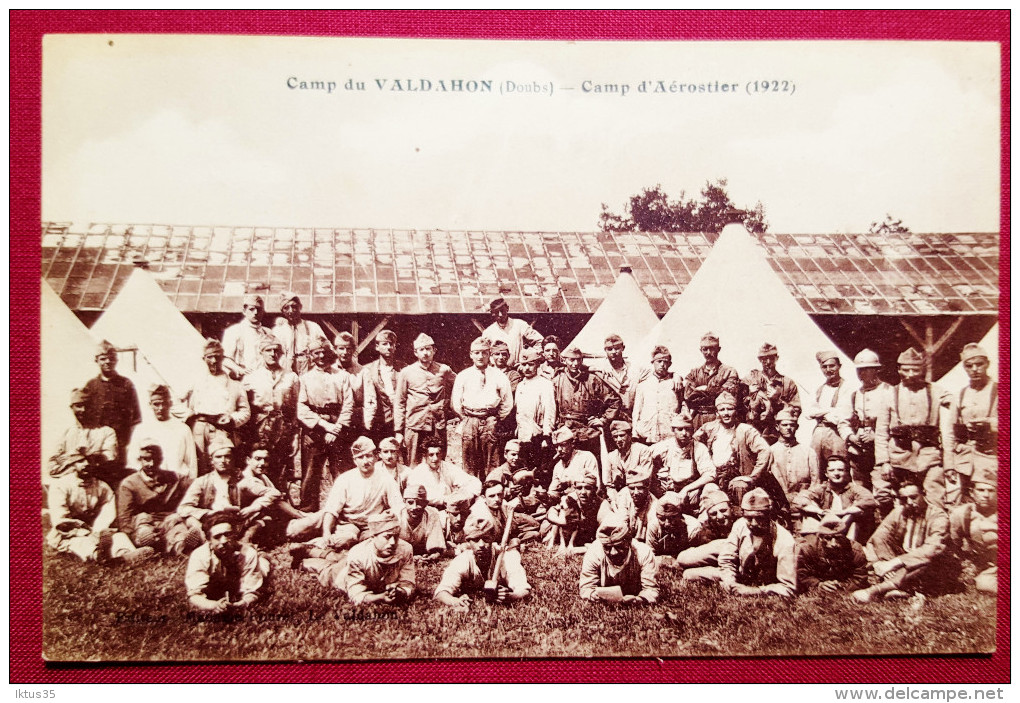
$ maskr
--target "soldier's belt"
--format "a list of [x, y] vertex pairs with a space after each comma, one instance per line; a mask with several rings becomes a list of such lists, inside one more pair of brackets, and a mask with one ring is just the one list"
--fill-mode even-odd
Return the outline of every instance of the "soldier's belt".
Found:
[[994, 454], [997, 452], [997, 432], [992, 431], [989, 426], [983, 426], [978, 429], [972, 430], [965, 424], [962, 423], [954, 425], [954, 434], [957, 442], [964, 444], [972, 444], [976, 450], [983, 453]]
[[492, 409], [472, 410], [464, 408], [462, 411], [465, 416], [468, 417], [480, 419], [484, 419], [490, 417], [495, 417], [498, 413], [498, 409], [494, 408]]
[[196, 413], [191, 416], [194, 421], [201, 421], [210, 424], [217, 424], [220, 415], [214, 414]]
[[901, 425], [890, 430], [890, 436], [894, 439], [904, 440], [908, 439], [911, 441], [916, 442], [922, 447], [938, 447], [940, 444], [940, 432], [939, 427], [932, 425]]

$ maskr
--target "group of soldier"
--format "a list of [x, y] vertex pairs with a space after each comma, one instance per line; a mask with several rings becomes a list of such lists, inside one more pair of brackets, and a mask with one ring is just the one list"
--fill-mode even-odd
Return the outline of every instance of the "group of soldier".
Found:
[[[103, 341], [96, 352], [99, 375], [70, 394], [74, 418], [45, 468], [50, 547], [88, 561], [136, 565], [163, 554], [190, 554], [185, 579], [190, 606], [211, 613], [248, 608], [264, 595], [271, 567], [264, 551], [289, 543], [291, 564], [358, 603], [404, 604], [416, 595], [415, 562], [449, 559], [433, 598], [445, 606], [465, 609], [475, 593], [497, 603], [527, 598], [532, 590], [520, 554], [531, 548], [583, 555], [578, 592], [583, 599], [645, 604], [659, 599], [658, 570], [678, 569], [684, 580], [717, 583], [733, 595], [847, 592], [858, 602], [900, 597], [973, 572], [978, 592], [996, 593], [997, 389], [985, 350], [968, 343], [961, 355], [970, 383], [954, 395], [925, 380], [927, 359], [913, 348], [898, 356], [899, 384], [879, 380], [880, 359], [866, 348], [854, 360], [859, 383], [845, 378], [836, 351], [816, 354], [825, 382], [807, 400], [777, 368], [779, 350], [769, 342], [759, 348], [760, 366], [744, 376], [720, 361], [719, 337], [707, 332], [699, 341], [705, 364], [686, 372], [673, 369], [670, 349], [656, 346], [650, 359], [627, 359], [620, 335], [607, 334], [604, 357], [592, 358], [512, 317], [504, 300], [491, 302], [492, 324], [470, 344], [471, 365], [458, 373], [437, 360], [437, 343], [424, 333], [411, 340], [416, 361], [406, 367], [397, 360], [398, 336], [387, 328], [374, 337], [376, 360], [361, 366], [355, 337], [343, 331], [331, 343], [319, 325], [302, 317], [300, 298], [289, 291], [280, 298], [281, 316], [268, 328], [261, 296], [245, 296], [242, 319], [202, 349], [207, 373], [177, 399], [165, 383], [147, 390], [153, 418], [143, 421], [132, 381], [117, 373], [117, 349]], [[459, 466], [446, 458], [449, 437], [460, 443]], [[814, 423], [809, 445], [797, 441], [801, 422]]]

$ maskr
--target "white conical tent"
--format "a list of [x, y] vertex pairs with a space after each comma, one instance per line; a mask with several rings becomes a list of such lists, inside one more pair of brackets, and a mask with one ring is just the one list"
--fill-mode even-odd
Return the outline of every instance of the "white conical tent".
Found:
[[[843, 366], [843, 377], [853, 388], [857, 386], [852, 360], [839, 350], [806, 313], [767, 261], [764, 251], [741, 225], [729, 225], [724, 230], [701, 267], [667, 313], [640, 345], [639, 353], [648, 357], [656, 344], [666, 345], [672, 353], [673, 369], [684, 374], [705, 362], [699, 350], [701, 336], [710, 330], [719, 337], [721, 346], [720, 360], [736, 369], [742, 378], [759, 365], [756, 353], [765, 341], [776, 345], [779, 351], [778, 370], [798, 383], [804, 406], [814, 401], [815, 391], [824, 381], [815, 354], [824, 350], [836, 350]], [[801, 423], [800, 437], [807, 437], [814, 424], [807, 420]]]
[[623, 269], [590, 319], [569, 344], [592, 356], [604, 356], [604, 340], [608, 334], [615, 333], [621, 336], [627, 348], [626, 356], [635, 362], [635, 358], [630, 352], [630, 348], [638, 346], [659, 321], [646, 296], [641, 290], [629, 269]]
[[[989, 373], [992, 379], [998, 379], [999, 324], [995, 323], [979, 344], [989, 356]], [[969, 385], [969, 379], [961, 361], [937, 381], [938, 385], [958, 397], [959, 391], [965, 386]]]
[[206, 370], [202, 357], [204, 338], [172, 303], [149, 273], [137, 268], [131, 274], [116, 298], [90, 329], [97, 339], [106, 339], [119, 349], [138, 348], [136, 353], [122, 352], [118, 371], [132, 380], [135, 384], [144, 414], [148, 413], [147, 390], [154, 383], [167, 383], [175, 398], [180, 397]]
[[41, 406], [41, 453], [44, 465], [64, 431], [70, 426], [74, 418], [69, 406], [70, 390], [80, 388], [92, 377], [98, 374], [98, 368], [94, 361], [96, 341], [90, 334], [88, 329], [73, 313], [44, 279], [41, 286], [40, 332]]

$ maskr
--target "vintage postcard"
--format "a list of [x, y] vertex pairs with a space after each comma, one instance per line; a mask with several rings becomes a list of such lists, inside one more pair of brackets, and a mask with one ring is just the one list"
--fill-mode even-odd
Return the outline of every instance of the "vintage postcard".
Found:
[[998, 417], [1000, 202], [1000, 45], [990, 42], [553, 42], [53, 34], [43, 41], [41, 279], [43, 656], [52, 662], [758, 657], [990, 653], [995, 649], [997, 568]]

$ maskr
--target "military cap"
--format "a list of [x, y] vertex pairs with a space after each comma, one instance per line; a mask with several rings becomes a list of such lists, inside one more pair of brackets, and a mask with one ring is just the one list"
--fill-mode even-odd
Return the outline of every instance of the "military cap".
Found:
[[376, 334], [376, 341], [385, 341], [393, 343], [396, 343], [398, 339], [397, 334], [393, 330], [385, 329]]
[[354, 335], [346, 331], [341, 331], [336, 337], [333, 344], [338, 347], [349, 345], [353, 347], [356, 343]]
[[829, 512], [824, 515], [819, 523], [817, 531], [818, 535], [841, 535], [843, 532], [843, 522], [833, 512]]
[[822, 364], [827, 361], [833, 359], [839, 361], [839, 357], [838, 353], [834, 350], [826, 350], [817, 352], [815, 356], [818, 363]]
[[500, 340], [490, 341], [490, 350], [494, 353], [498, 351], [504, 351], [509, 352], [509, 346], [506, 341]]
[[489, 306], [490, 312], [494, 312], [502, 308], [509, 309], [509, 304], [502, 298], [496, 298], [490, 302]]
[[574, 347], [570, 347], [560, 354], [562, 358], [572, 358], [583, 359], [583, 353], [578, 348]]
[[160, 383], [156, 383], [149, 386], [148, 393], [149, 397], [164, 397], [169, 398], [171, 395], [171, 391], [168, 385]]
[[643, 485], [648, 483], [652, 477], [650, 467], [648, 467], [643, 469], [633, 468], [627, 471], [626, 476], [626, 482], [628, 486], [635, 485]]
[[504, 449], [508, 449], [512, 446], [519, 451], [521, 450], [521, 441], [517, 439], [510, 439], [504, 444]]
[[486, 487], [496, 484], [504, 485], [505, 483], [506, 473], [497, 468], [489, 472], [485, 477], [484, 483]]
[[234, 448], [234, 444], [230, 439], [222, 435], [217, 435], [210, 443], [208, 449], [208, 455], [211, 457], [216, 456], [224, 451], [231, 452]]
[[116, 350], [115, 346], [105, 339], [98, 343], [95, 354], [96, 358], [97, 357], [105, 355], [112, 353], [116, 353]]
[[466, 512], [474, 501], [476, 497], [460, 489], [451, 493], [446, 496], [446, 503], [447, 509], [453, 508], [457, 512]]
[[400, 446], [398, 442], [392, 437], [387, 437], [380, 440], [379, 445], [379, 449], [387, 449], [399, 450]]
[[606, 512], [599, 524], [597, 532], [597, 537], [604, 546], [609, 546], [616, 545], [627, 542], [631, 537], [631, 530], [629, 522], [626, 517], [615, 511], [611, 510]]
[[50, 475], [54, 477], [61, 476], [68, 473], [77, 465], [88, 460], [84, 455], [78, 452], [73, 452], [63, 456], [56, 466], [50, 470]]
[[671, 360], [671, 354], [670, 350], [666, 347], [662, 345], [656, 345], [653, 350], [651, 357], [653, 361], [661, 359]]
[[972, 358], [982, 358], [989, 359], [988, 355], [982, 347], [975, 343], [968, 343], [963, 348], [960, 355], [961, 362], [964, 362]]
[[408, 484], [403, 491], [403, 498], [408, 499], [427, 500], [428, 496], [426, 488], [420, 484]]
[[435, 342], [428, 334], [421, 333], [415, 339], [413, 343], [413, 348], [417, 350], [424, 347], [431, 346], [435, 346]]
[[520, 363], [533, 363], [540, 362], [542, 359], [541, 351], [533, 347], [526, 349], [522, 352]]
[[279, 297], [280, 304], [281, 308], [290, 302], [294, 301], [300, 304], [300, 297], [293, 291], [288, 290], [281, 293]]
[[856, 368], [881, 368], [881, 363], [877, 353], [869, 349], [864, 349], [855, 356], [854, 363]]
[[389, 510], [384, 510], [383, 512], [372, 515], [367, 520], [368, 531], [373, 537], [389, 531], [399, 529], [400, 525], [398, 520], [394, 513]]
[[682, 505], [683, 501], [678, 493], [671, 491], [667, 491], [659, 498], [656, 509], [656, 514], [660, 519], [669, 516], [674, 516], [682, 512]]
[[727, 405], [735, 408], [737, 405], [737, 401], [735, 396], [727, 391], [723, 391], [715, 398], [715, 406], [717, 409]]
[[897, 360], [897, 363], [903, 365], [907, 364], [922, 365], [926, 363], [924, 355], [912, 346], [900, 354]]
[[719, 345], [719, 337], [715, 333], [711, 332], [707, 332], [700, 338], [700, 343], [704, 345]]
[[203, 349], [203, 356], [214, 353], [222, 355], [224, 350], [221, 342], [215, 339], [206, 339]]
[[704, 493], [700, 502], [700, 510], [704, 512], [716, 505], [723, 503], [729, 504], [730, 500], [728, 495], [724, 492], [720, 490], [715, 490]]
[[479, 514], [469, 518], [465, 524], [463, 530], [465, 540], [471, 540], [491, 538], [495, 537], [497, 526], [490, 520]]
[[685, 411], [683, 412], [674, 414], [671, 419], [671, 428], [673, 429], [688, 428], [693, 429], [694, 426], [693, 419], [690, 413]]
[[597, 487], [598, 483], [597, 477], [589, 473], [584, 473], [572, 483], [576, 487]]
[[778, 357], [778, 351], [776, 347], [772, 343], [764, 342], [758, 351], [758, 358], [769, 357]]
[[488, 339], [484, 337], [479, 337], [471, 342], [470, 351], [491, 351], [491, 345]]
[[625, 420], [615, 420], [610, 423], [610, 431], [622, 430], [627, 431], [632, 429], [631, 423]]
[[834, 453], [827, 456], [825, 463], [826, 466], [833, 461], [837, 461], [841, 462], [849, 467], [848, 457], [842, 454]]
[[70, 394], [70, 403], [71, 405], [88, 402], [88, 393], [84, 389], [74, 388]]
[[242, 519], [238, 508], [233, 506], [228, 507], [210, 512], [203, 516], [201, 520], [203, 531], [208, 535], [209, 531], [216, 525], [225, 523], [231, 525], [232, 529], [236, 530], [241, 523]]
[[769, 512], [772, 507], [772, 501], [768, 494], [761, 488], [756, 488], [744, 494], [741, 504], [741, 509], [745, 516], [749, 514], [763, 514]]
[[551, 437], [554, 444], [562, 443], [569, 440], [574, 439], [574, 434], [569, 427], [564, 426], [557, 429], [553, 432]]
[[775, 414], [775, 419], [777, 423], [787, 421], [797, 422], [798, 419], [789, 406], [785, 406]]
[[368, 453], [375, 451], [376, 447], [375, 443], [369, 438], [364, 436], [360, 436], [351, 444], [351, 451], [352, 457], [356, 457]]
[[615, 333], [611, 333], [605, 338], [604, 343], [604, 348], [608, 348], [613, 345], [618, 344], [624, 344], [624, 341], [620, 335]]
[[276, 337], [271, 335], [261, 337], [259, 345], [259, 352], [274, 348], [282, 350], [282, 345]]
[[332, 351], [332, 348], [327, 339], [320, 337], [315, 337], [309, 342], [308, 349], [309, 352], [320, 350], [324, 349], [328, 351]]
[[265, 308], [264, 299], [259, 295], [250, 293], [243, 296], [242, 306], [254, 306], [263, 309]]
[[138, 444], [138, 451], [156, 449], [162, 457], [162, 448], [157, 439], [151, 437], [146, 437], [140, 440]]
[[521, 485], [534, 480], [535, 476], [534, 472], [528, 469], [521, 469], [513, 473], [512, 478], [513, 483], [517, 485]]
[[989, 461], [987, 466], [984, 461], [975, 466], [971, 479], [972, 484], [980, 483], [995, 487], [997, 487], [997, 466]]

